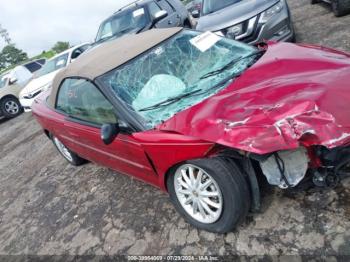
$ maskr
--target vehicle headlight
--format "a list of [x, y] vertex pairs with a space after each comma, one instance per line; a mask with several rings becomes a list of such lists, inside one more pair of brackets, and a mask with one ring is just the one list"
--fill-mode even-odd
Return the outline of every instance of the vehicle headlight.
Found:
[[42, 91], [46, 91], [51, 88], [51, 83], [49, 83], [45, 85], [41, 88]]
[[259, 22], [261, 23], [265, 23], [275, 15], [279, 13], [283, 10], [284, 6], [284, 2], [283, 1], [279, 1], [279, 2], [267, 10], [262, 13]]

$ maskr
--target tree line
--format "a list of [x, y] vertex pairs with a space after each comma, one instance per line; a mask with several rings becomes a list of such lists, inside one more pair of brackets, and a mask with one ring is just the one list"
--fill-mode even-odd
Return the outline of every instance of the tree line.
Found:
[[20, 64], [37, 59], [44, 58], [48, 59], [55, 55], [56, 54], [60, 53], [68, 49], [70, 46], [69, 42], [58, 41], [49, 51], [43, 51], [41, 54], [30, 59], [29, 58], [27, 53], [20, 49], [19, 49], [13, 44], [6, 45], [1, 51], [0, 54], [0, 72], [7, 70], [5, 69], [10, 69]]

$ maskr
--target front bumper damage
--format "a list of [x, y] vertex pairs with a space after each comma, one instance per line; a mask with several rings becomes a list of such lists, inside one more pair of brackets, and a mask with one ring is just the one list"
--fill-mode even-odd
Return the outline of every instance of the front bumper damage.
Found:
[[261, 157], [261, 156], [255, 158], [259, 163], [261, 170], [271, 185], [275, 185], [283, 189], [297, 186], [308, 175], [310, 182], [319, 187], [334, 187], [339, 183], [341, 179], [350, 176], [350, 147], [339, 147], [332, 149], [328, 149], [325, 147], [317, 146], [308, 148], [301, 147], [296, 150], [281, 151]]

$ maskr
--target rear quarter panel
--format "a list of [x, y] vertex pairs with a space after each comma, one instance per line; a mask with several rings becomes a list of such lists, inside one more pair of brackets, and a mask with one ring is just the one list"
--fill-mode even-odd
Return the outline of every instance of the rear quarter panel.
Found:
[[49, 91], [46, 92], [38, 96], [34, 101], [32, 107], [32, 111], [33, 115], [42, 127], [43, 129], [54, 133], [54, 132], [53, 128], [55, 123], [60, 122], [62, 122], [64, 118], [65, 117], [57, 113], [52, 109], [47, 106], [46, 100], [49, 94]]

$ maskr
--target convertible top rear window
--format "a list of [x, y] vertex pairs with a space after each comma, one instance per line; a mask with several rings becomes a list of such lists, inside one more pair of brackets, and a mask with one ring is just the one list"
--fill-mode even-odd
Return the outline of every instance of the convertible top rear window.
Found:
[[[99, 78], [101, 82], [110, 89], [133, 110], [139, 113], [145, 120], [148, 127], [152, 128], [163, 121], [168, 119], [178, 112], [200, 102], [224, 88], [228, 81], [220, 83], [224, 80], [234, 74], [238, 74], [245, 70], [254, 58], [244, 59], [222, 71], [211, 75], [210, 72], [221, 68], [232, 61], [254, 54], [255, 48], [241, 43], [209, 34], [196, 43], [192, 40], [201, 33], [191, 31], [183, 31], [175, 36], [126, 64]], [[180, 97], [178, 100], [152, 107], [152, 106], [175, 97]]]

